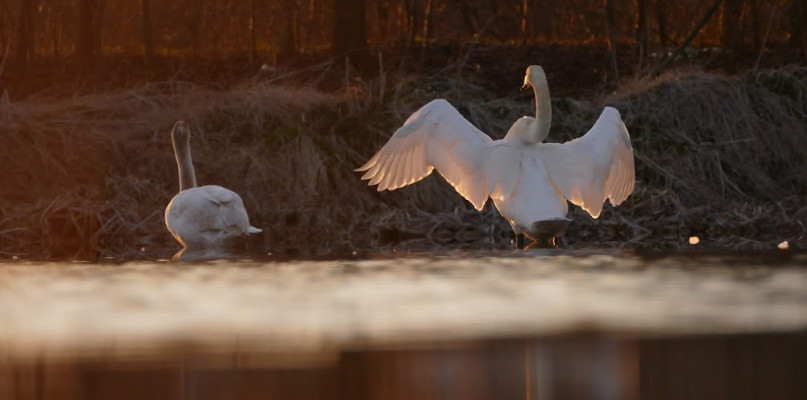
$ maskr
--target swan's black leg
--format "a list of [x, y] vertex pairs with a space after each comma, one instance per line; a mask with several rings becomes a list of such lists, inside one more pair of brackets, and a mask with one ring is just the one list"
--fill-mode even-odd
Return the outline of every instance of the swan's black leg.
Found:
[[516, 233], [516, 240], [515, 238], [516, 249], [524, 249], [524, 235], [522, 234]]

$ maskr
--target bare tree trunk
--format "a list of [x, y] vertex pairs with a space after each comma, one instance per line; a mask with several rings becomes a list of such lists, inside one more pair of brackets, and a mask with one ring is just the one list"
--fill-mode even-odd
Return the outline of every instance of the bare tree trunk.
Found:
[[[0, 57], [0, 90], [5, 86], [3, 83], [3, 77], [5, 69], [6, 62], [11, 52], [11, 47], [13, 35], [13, 28], [11, 28], [7, 35], [5, 30], [0, 31], [0, 36], [2, 39], [0, 42], [0, 48], [2, 48], [2, 57]], [[1, 3], [3, 4], [3, 11], [7, 16], [9, 21], [13, 21], [13, 17], [10, 8], [5, 0]], [[8, 92], [4, 91], [4, 95]]]
[[375, 9], [377, 17], [377, 23], [380, 35], [384, 42], [386, 40], [389, 38], [390, 19], [391, 5], [389, 4], [389, 0], [379, 0], [374, 4], [376, 5]]
[[249, 10], [249, 19], [248, 26], [250, 38], [250, 63], [254, 63], [257, 58], [257, 42], [255, 28], [255, 0], [248, 0]]
[[525, 43], [528, 35], [528, 26], [527, 22], [530, 8], [529, 7], [529, 0], [523, 0], [521, 10], [521, 27], [520, 32], [522, 36], [522, 43]]
[[198, 57], [201, 53], [202, 31], [202, 27], [207, 18], [207, 4], [200, 0], [193, 0], [191, 15], [193, 16], [192, 20], [186, 26], [190, 33], [191, 37], [191, 50], [194, 57]]
[[669, 38], [667, 32], [666, 0], [657, 0], [656, 5], [656, 18], [658, 29], [658, 38], [659, 44], [662, 48], [666, 48], [669, 44]]
[[761, 44], [761, 26], [762, 12], [760, 2], [760, 0], [752, 0], [750, 5], [751, 9], [751, 20], [753, 41], [753, 45], [755, 49], [760, 48]]
[[331, 45], [333, 57], [342, 58], [349, 55], [352, 61], [360, 63], [365, 60], [359, 60], [360, 56], [355, 52], [366, 47], [367, 39], [365, 15], [365, 0], [334, 0], [334, 28]]
[[63, 12], [62, 5], [58, 4], [53, 7], [52, 14], [50, 15], [51, 31], [51, 36], [53, 48], [53, 56], [57, 58], [60, 56], [60, 47], [63, 29]]
[[16, 59], [18, 63], [22, 66], [23, 70], [27, 70], [27, 67], [33, 58], [35, 49], [34, 13], [35, 9], [35, 5], [33, 0], [21, 0], [21, 5], [18, 29], [18, 42]]
[[604, 6], [606, 15], [608, 35], [608, 41], [610, 52], [610, 59], [612, 74], [615, 83], [619, 81], [618, 63], [615, 37], [616, 23], [616, 14], [614, 8], [614, 0], [604, 0]]
[[[757, 59], [753, 68], [755, 72], [758, 68], [763, 55], [774, 19], [777, 13], [778, 2], [774, 2], [771, 7], [771, 10], [769, 18], [764, 37], [759, 45], [759, 51]], [[759, 19], [759, 18], [755, 16], [755, 21]], [[755, 42], [760, 42], [757, 38]], [[754, 35], [758, 37], [758, 33]]]
[[805, 21], [807, 21], [807, 4], [805, 4], [804, 0], [791, 0], [788, 5], [789, 13], [791, 17], [791, 35], [790, 42], [796, 49], [800, 49], [802, 54], [803, 60], [807, 60], [807, 26], [805, 26]]
[[667, 57], [665, 61], [657, 66], [651, 73], [652, 76], [656, 76], [674, 60], [680, 55], [683, 54], [684, 50], [692, 41], [711, 18], [714, 13], [716, 12], [723, 0], [715, 0], [715, 1], [693, 30], [671, 56]]
[[743, 41], [742, 34], [742, 21], [744, 0], [724, 0], [723, 5], [721, 24], [721, 44], [726, 48], [734, 50], [741, 50]]
[[646, 0], [637, 0], [636, 4], [637, 8], [636, 38], [636, 42], [638, 63], [637, 70], [641, 68], [647, 52], [648, 40], [647, 18], [646, 11]]
[[224, 45], [222, 48], [222, 54], [226, 55], [230, 52], [235, 52], [241, 50], [241, 43], [238, 42], [242, 35], [234, 33], [232, 27], [232, 23], [234, 16], [233, 7], [234, 9], [233, 1], [227, 0], [225, 4], [226, 16], [224, 20], [223, 26], [225, 34], [225, 40]]
[[279, 60], [284, 61], [294, 57], [297, 53], [297, 49], [294, 24], [295, 24], [297, 13], [295, 0], [285, 0], [283, 6], [283, 13], [285, 17], [286, 24], [281, 38]]
[[424, 11], [422, 27], [422, 37], [421, 58], [422, 62], [425, 58], [426, 49], [429, 36], [429, 32], [431, 19], [432, 0], [426, 0], [426, 3]]
[[150, 0], [140, 0], [140, 9], [142, 25], [142, 30], [144, 50], [144, 62], [147, 74], [152, 65], [153, 53], [154, 53], [153, 44], [153, 40], [150, 5]]
[[476, 34], [480, 31], [480, 26], [479, 19], [471, 5], [468, 4], [468, 0], [454, 0], [458, 2], [458, 4], [463, 22], [471, 34]]
[[90, 74], [94, 75], [98, 66], [97, 62], [101, 55], [100, 40], [100, 31], [99, 26], [102, 9], [102, 0], [81, 0], [79, 4], [78, 34], [77, 51], [76, 49], [81, 74]]
[[419, 8], [420, 0], [404, 0], [408, 22], [407, 25], [408, 40], [408, 44], [414, 44], [416, 41], [417, 33], [423, 28], [419, 25], [422, 20], [419, 16]]

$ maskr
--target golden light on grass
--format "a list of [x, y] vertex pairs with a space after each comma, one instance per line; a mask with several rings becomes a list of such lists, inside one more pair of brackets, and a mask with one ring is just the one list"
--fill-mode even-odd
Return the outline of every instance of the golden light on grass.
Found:
[[695, 245], [699, 243], [700, 241], [699, 237], [695, 236], [691, 236], [690, 238], [689, 236], [689, 244], [691, 245]]

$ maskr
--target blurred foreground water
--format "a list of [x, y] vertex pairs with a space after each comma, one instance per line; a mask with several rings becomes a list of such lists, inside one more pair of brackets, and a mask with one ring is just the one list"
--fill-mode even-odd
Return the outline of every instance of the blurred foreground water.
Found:
[[0, 262], [0, 399], [489, 399], [758, 399], [805, 399], [807, 390], [807, 255], [788, 251], [735, 254], [639, 254], [615, 251], [459, 251], [429, 254], [379, 255], [363, 259], [322, 261], [234, 259], [203, 262], [52, 263]]

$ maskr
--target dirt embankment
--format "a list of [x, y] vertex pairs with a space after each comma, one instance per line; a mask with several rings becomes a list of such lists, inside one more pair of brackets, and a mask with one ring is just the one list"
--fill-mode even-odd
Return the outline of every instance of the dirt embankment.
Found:
[[[176, 81], [68, 98], [32, 97], [25, 101], [0, 103], [0, 247], [2, 257], [17, 255], [31, 258], [116, 256], [145, 257], [150, 250], [175, 248], [161, 220], [164, 207], [177, 190], [176, 168], [169, 138], [170, 127], [178, 118], [191, 122], [193, 155], [200, 184], [221, 184], [241, 193], [255, 225], [265, 230], [261, 246], [273, 252], [319, 253], [390, 246], [465, 246], [508, 247], [512, 232], [490, 204], [478, 214], [438, 176], [392, 193], [377, 193], [360, 181], [353, 169], [369, 158], [410, 113], [435, 97], [446, 98], [483, 131], [500, 138], [517, 118], [532, 112], [529, 92], [507, 96], [455, 74], [384, 74], [370, 81], [347, 76], [334, 91], [317, 90], [317, 80], [330, 67], [322, 66], [297, 75], [309, 77], [311, 84], [280, 85], [284, 71], [271, 71], [225, 90]], [[786, 239], [793, 246], [807, 247], [807, 164], [807, 68], [787, 68], [727, 77], [698, 72], [666, 74], [657, 79], [627, 82], [611, 94], [580, 99], [554, 98], [553, 128], [548, 141], [563, 141], [581, 135], [590, 127], [605, 104], [619, 108], [631, 133], [636, 156], [637, 186], [631, 198], [615, 210], [608, 206], [597, 221], [571, 206], [574, 222], [563, 240], [564, 246], [672, 248], [686, 245], [689, 235], [700, 236], [701, 245], [725, 248], [769, 248]]]

